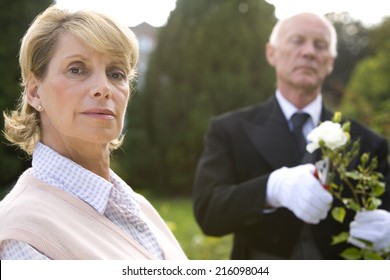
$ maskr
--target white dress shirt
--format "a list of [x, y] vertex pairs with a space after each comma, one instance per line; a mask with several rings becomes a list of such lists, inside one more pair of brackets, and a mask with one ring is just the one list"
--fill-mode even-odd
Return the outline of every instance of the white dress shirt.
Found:
[[303, 109], [299, 110], [281, 94], [278, 89], [276, 92], [276, 98], [279, 104], [286, 119], [289, 123], [290, 128], [292, 131], [292, 125], [290, 121], [293, 114], [297, 112], [303, 112], [309, 114], [310, 118], [306, 122], [303, 127], [303, 132], [306, 137], [310, 131], [319, 124], [322, 107], [322, 95], [320, 94], [309, 104], [305, 107]]

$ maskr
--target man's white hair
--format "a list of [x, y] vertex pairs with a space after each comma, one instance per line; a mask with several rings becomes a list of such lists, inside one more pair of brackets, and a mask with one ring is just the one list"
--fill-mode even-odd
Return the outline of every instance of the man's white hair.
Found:
[[[311, 13], [316, 16], [325, 23], [325, 24], [328, 28], [330, 33], [330, 39], [329, 50], [332, 56], [335, 57], [337, 56], [337, 33], [335, 28], [331, 21], [325, 16], [320, 14], [317, 14]], [[271, 33], [269, 38], [269, 42], [272, 46], [277, 47], [278, 45], [279, 38], [281, 26], [288, 20], [297, 15], [289, 17], [279, 20], [274, 27]]]

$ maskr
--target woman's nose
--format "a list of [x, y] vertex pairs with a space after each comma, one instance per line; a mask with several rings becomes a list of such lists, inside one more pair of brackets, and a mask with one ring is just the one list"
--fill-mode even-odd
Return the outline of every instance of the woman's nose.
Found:
[[96, 98], [107, 98], [111, 96], [112, 94], [111, 90], [110, 89], [110, 84], [106, 74], [104, 73], [105, 74], [96, 75], [95, 79], [93, 81], [93, 85], [94, 85], [91, 92], [91, 95]]
[[93, 93], [93, 96], [99, 98], [106, 98], [111, 96], [112, 94], [112, 92], [108, 89], [101, 89], [103, 90], [98, 90]]

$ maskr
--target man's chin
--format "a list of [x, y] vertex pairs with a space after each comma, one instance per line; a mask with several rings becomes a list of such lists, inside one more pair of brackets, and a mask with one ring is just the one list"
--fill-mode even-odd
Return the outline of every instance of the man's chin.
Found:
[[300, 86], [301, 87], [314, 88], [318, 86], [320, 84], [317, 78], [311, 77], [303, 77], [305, 78], [301, 78], [295, 81], [295, 84]]

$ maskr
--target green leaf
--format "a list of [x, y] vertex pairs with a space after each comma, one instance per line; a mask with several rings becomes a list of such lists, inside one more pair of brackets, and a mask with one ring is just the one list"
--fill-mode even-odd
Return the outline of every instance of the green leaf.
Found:
[[340, 123], [342, 118], [342, 113], [337, 111], [338, 112], [335, 112], [332, 118], [332, 122]]
[[352, 199], [343, 199], [343, 203], [347, 206], [346, 207], [355, 211], [356, 211], [356, 212], [361, 210], [361, 206]]
[[383, 260], [384, 258], [382, 256], [375, 252], [367, 251], [365, 253], [364, 251], [363, 258], [366, 260]]
[[367, 163], [369, 159], [369, 154], [367, 153], [363, 153], [360, 160], [361, 160], [362, 165], [368, 164]]
[[349, 233], [344, 231], [339, 234], [335, 236], [332, 236], [332, 240], [331, 245], [334, 245], [342, 243], [347, 241], [349, 236]]
[[385, 184], [382, 182], [378, 182], [372, 186], [371, 189], [371, 194], [375, 196], [381, 196], [385, 191]]
[[359, 180], [361, 176], [360, 177], [360, 173], [355, 170], [354, 171], [348, 172], [345, 173], [345, 176], [354, 180]]
[[339, 188], [339, 186], [333, 182], [332, 181], [329, 185], [330, 189], [333, 190], [338, 190]]
[[331, 213], [333, 218], [337, 221], [341, 223], [343, 223], [346, 213], [346, 211], [344, 207], [335, 207], [333, 208]]
[[350, 122], [345, 122], [344, 124], [343, 122], [342, 129], [344, 132], [349, 132], [350, 130]]
[[343, 252], [339, 255], [345, 259], [352, 260], [357, 260], [362, 258], [363, 257], [363, 253], [361, 249], [359, 249], [351, 247], [343, 251]]
[[373, 197], [372, 200], [372, 204], [376, 207], [373, 209], [377, 209], [382, 203], [382, 200], [378, 198]]

